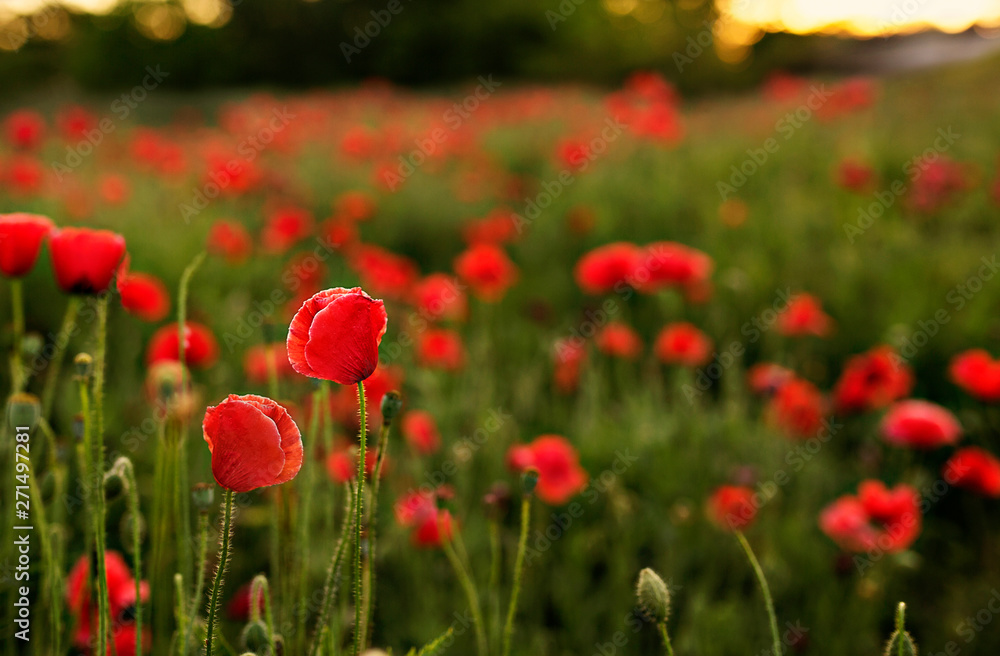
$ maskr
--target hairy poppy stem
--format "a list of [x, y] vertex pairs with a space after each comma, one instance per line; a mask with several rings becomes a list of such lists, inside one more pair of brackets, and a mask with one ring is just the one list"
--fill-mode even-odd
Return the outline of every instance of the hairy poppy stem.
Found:
[[525, 494], [522, 499], [521, 510], [521, 520], [520, 533], [514, 571], [513, 585], [504, 630], [502, 656], [509, 656], [518, 601], [522, 582], [524, 564], [530, 520], [531, 498], [530, 494]]
[[664, 643], [666, 655], [669, 656], [674, 656], [674, 652], [672, 646], [669, 636], [666, 624], [665, 622], [660, 622], [658, 625], [659, 630]]
[[773, 643], [773, 653], [777, 656], [781, 654], [781, 644], [773, 602], [769, 588], [762, 569], [750, 545], [741, 530], [734, 533], [747, 556], [754, 571], [761, 589], [769, 619], [770, 627]]
[[359, 656], [363, 640], [361, 635], [362, 623], [362, 609], [363, 603], [361, 555], [362, 547], [361, 541], [363, 518], [363, 502], [366, 456], [366, 437], [367, 423], [364, 388], [363, 382], [358, 382], [360, 425], [358, 474], [357, 479], [357, 491], [355, 497], [355, 538], [354, 583], [355, 620], [354, 631], [354, 656]]
[[274, 637], [274, 625], [269, 586], [267, 578], [264, 574], [258, 574], [253, 580], [251, 584], [251, 609], [252, 618], [256, 621], [260, 620], [259, 616], [261, 601], [263, 601], [265, 620], [265, 624], [267, 629], [268, 641], [271, 655], [277, 654]]
[[25, 327], [22, 281], [18, 279], [12, 279], [10, 284], [12, 305], [13, 339], [12, 365], [12, 374], [13, 392], [17, 393], [23, 390], [25, 386], [25, 372], [22, 362], [22, 346]]
[[309, 656], [315, 656], [323, 643], [329, 627], [329, 618], [331, 609], [337, 595], [341, 576], [340, 575], [347, 544], [349, 544], [353, 525], [352, 502], [353, 493], [350, 484], [345, 484], [346, 505], [344, 517], [344, 526], [328, 568], [324, 585], [323, 597], [312, 643], [308, 651]]
[[190, 643], [192, 626], [196, 623], [199, 604], [204, 590], [205, 572], [207, 564], [208, 540], [208, 512], [199, 512], [198, 546], [198, 555], [196, 579], [195, 587], [191, 603], [190, 616], [185, 624], [181, 653], [186, 656]]
[[486, 656], [488, 650], [480, 601], [477, 589], [471, 577], [456, 553], [447, 526], [441, 523], [439, 518], [439, 532], [443, 549], [461, 585], [469, 603], [476, 635], [478, 656]]
[[368, 556], [365, 563], [368, 592], [365, 596], [364, 610], [363, 617], [364, 621], [363, 634], [365, 647], [369, 643], [372, 627], [375, 590], [375, 573], [374, 560], [376, 553], [376, 536], [378, 500], [381, 474], [386, 454], [391, 421], [384, 420], [381, 428], [377, 446], [377, 457], [372, 484], [372, 498], [369, 510], [368, 547]]
[[489, 535], [491, 559], [489, 582], [490, 645], [498, 648], [500, 636], [500, 593], [501, 563], [502, 557], [500, 523], [497, 518], [491, 517], [489, 521]]
[[110, 626], [110, 607], [106, 566], [106, 550], [104, 474], [104, 420], [103, 407], [105, 372], [105, 360], [109, 295], [105, 294], [97, 300], [97, 341], [95, 355], [93, 362], [93, 393], [92, 416], [93, 428], [91, 436], [93, 446], [92, 465], [93, 482], [97, 488], [95, 497], [94, 520], [98, 581], [99, 632], [97, 653], [104, 654], [107, 650], [107, 639]]
[[224, 512], [219, 559], [212, 590], [208, 615], [206, 642], [206, 656], [213, 656], [213, 651], [218, 605], [222, 590], [224, 586], [224, 579], [225, 571], [228, 565], [230, 546], [232, 535], [232, 516], [234, 492], [228, 488], [225, 495]]
[[48, 364], [48, 371], [42, 394], [42, 417], [48, 419], [51, 412], [62, 363], [70, 339], [76, 330], [76, 321], [81, 302], [80, 297], [73, 295], [69, 299], [60, 330], [56, 338], [53, 354]]
[[132, 533], [133, 560], [136, 602], [135, 603], [136, 641], [135, 654], [140, 655], [144, 653], [142, 649], [142, 636], [141, 551], [140, 511], [139, 494], [133, 465], [130, 459], [123, 456], [116, 461], [115, 468], [120, 471], [127, 487], [127, 501], [129, 513], [132, 518], [131, 535]]

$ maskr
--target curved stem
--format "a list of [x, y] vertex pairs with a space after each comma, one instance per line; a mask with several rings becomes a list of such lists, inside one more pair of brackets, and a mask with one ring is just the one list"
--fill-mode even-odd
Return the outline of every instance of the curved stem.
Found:
[[666, 653], [667, 656], [674, 656], [672, 646], [667, 629], [666, 623], [661, 621], [658, 625], [664, 644]]
[[367, 422], [363, 382], [358, 382], [360, 420], [359, 457], [357, 483], [357, 491], [355, 497], [355, 539], [354, 584], [355, 619], [354, 632], [354, 656], [359, 656], [362, 642], [361, 632], [362, 594], [361, 540], [363, 519], [363, 501], [366, 454], [366, 438]]
[[769, 588], [762, 569], [750, 545], [741, 531], [736, 531], [736, 536], [739, 542], [746, 554], [754, 571], [763, 595], [769, 619], [770, 627], [773, 643], [773, 652], [776, 656], [780, 656], [781, 652], [781, 644], [773, 602]]
[[476, 587], [469, 574], [462, 564], [453, 547], [451, 538], [446, 525], [442, 524], [439, 529], [443, 549], [466, 595], [469, 604], [475, 630], [477, 643], [477, 653], [481, 656], [485, 656], [488, 652], [479, 597]]
[[346, 546], [350, 541], [353, 518], [351, 511], [353, 493], [349, 483], [346, 487], [346, 495], [345, 523], [327, 571], [320, 611], [313, 640], [308, 652], [309, 656], [316, 656], [327, 634], [330, 612], [338, 591], [341, 569]]
[[505, 624], [503, 639], [503, 656], [509, 656], [519, 594], [520, 593], [530, 519], [531, 495], [524, 495], [522, 500], [520, 533], [515, 565], [512, 592]]
[[223, 528], [222, 530], [219, 562], [215, 576], [210, 601], [207, 627], [206, 644], [206, 656], [213, 656], [213, 648], [215, 629], [217, 621], [217, 612], [218, 604], [224, 584], [224, 575], [228, 564], [230, 545], [232, 534], [232, 527], [233, 491], [227, 489], [225, 494]]
[[251, 590], [251, 619], [254, 621], [260, 621], [260, 608], [262, 599], [263, 603], [270, 655], [273, 656], [277, 653], [274, 640], [274, 625], [268, 580], [266, 576], [262, 574], [258, 574], [252, 581]]

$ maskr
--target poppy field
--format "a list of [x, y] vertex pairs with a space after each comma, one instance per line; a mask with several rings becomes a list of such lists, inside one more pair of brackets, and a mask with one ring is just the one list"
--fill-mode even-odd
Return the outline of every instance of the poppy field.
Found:
[[0, 297], [7, 403], [1, 449], [3, 654], [219, 655], [450, 654], [485, 656], [811, 654], [988, 654], [1000, 649], [997, 505], [1000, 494], [1000, 251], [1000, 97], [991, 92], [996, 61], [880, 78], [772, 75], [755, 89], [726, 96], [686, 98], [657, 73], [637, 72], [616, 88], [521, 85], [489, 75], [438, 93], [411, 91], [378, 80], [335, 91], [191, 96], [170, 92], [168, 76], [118, 97], [38, 98], [0, 105]]

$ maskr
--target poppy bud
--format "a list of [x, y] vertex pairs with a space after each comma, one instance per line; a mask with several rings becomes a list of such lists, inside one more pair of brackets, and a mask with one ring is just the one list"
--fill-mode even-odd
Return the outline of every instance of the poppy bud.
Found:
[[8, 402], [8, 417], [11, 428], [16, 429], [26, 427], [29, 431], [35, 428], [40, 418], [40, 404], [38, 398], [33, 395], [24, 393], [19, 393], [11, 396]]
[[393, 419], [397, 416], [402, 406], [402, 399], [400, 393], [392, 389], [382, 397], [380, 409], [383, 419], [384, 424], [388, 426], [392, 423]]
[[208, 513], [214, 505], [214, 487], [207, 483], [201, 482], [195, 484], [192, 488], [192, 501], [196, 509], [201, 513]]
[[243, 648], [254, 654], [259, 656], [267, 653], [270, 647], [270, 643], [266, 626], [260, 621], [248, 623], [244, 628], [241, 634], [241, 643]]
[[36, 357], [41, 353], [44, 346], [44, 339], [38, 332], [31, 332], [24, 335], [22, 339], [21, 348], [22, 354], [25, 359], [31, 359]]
[[667, 621], [669, 615], [670, 605], [669, 589], [660, 576], [653, 569], [645, 568], [640, 573], [636, 592], [639, 605], [644, 615], [649, 619], [658, 623], [663, 623]]
[[529, 467], [522, 473], [521, 480], [522, 495], [527, 496], [532, 495], [539, 481], [539, 470], [534, 467]]
[[104, 476], [104, 487], [105, 497], [108, 502], [114, 501], [121, 496], [125, 489], [125, 482], [116, 470], [112, 469]]
[[80, 379], [85, 379], [89, 378], [92, 372], [93, 360], [89, 354], [85, 353], [80, 353], [74, 358], [74, 363], [77, 375]]

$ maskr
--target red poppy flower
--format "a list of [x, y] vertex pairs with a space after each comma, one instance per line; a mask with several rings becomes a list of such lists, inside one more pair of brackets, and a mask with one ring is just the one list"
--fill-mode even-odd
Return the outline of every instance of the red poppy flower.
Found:
[[44, 137], [45, 127], [44, 118], [37, 112], [30, 110], [20, 110], [12, 113], [5, 119], [5, 131], [8, 142], [16, 148], [25, 149], [33, 149], [40, 145]]
[[758, 508], [754, 500], [754, 491], [748, 487], [725, 485], [717, 488], [709, 498], [707, 505], [709, 518], [720, 527], [732, 531], [743, 530], [754, 522]]
[[836, 177], [837, 184], [844, 189], [856, 192], [862, 192], [871, 191], [875, 176], [875, 172], [870, 166], [851, 159], [845, 159], [838, 165]]
[[342, 193], [335, 200], [333, 204], [334, 210], [337, 216], [355, 222], [370, 220], [376, 211], [376, 203], [370, 194], [357, 190], [351, 190]]
[[214, 223], [209, 231], [207, 242], [207, 248], [210, 253], [223, 257], [230, 264], [239, 264], [246, 260], [252, 249], [252, 239], [249, 233], [243, 225], [235, 221], [220, 220]]
[[[193, 368], [206, 368], [212, 366], [218, 358], [219, 350], [218, 344], [210, 329], [199, 323], [188, 321], [185, 326], [185, 343], [184, 348], [185, 364]], [[177, 323], [173, 322], [160, 328], [153, 334], [147, 347], [146, 358], [147, 365], [166, 360], [178, 361], [180, 352], [178, 346], [179, 342], [178, 327]]]
[[628, 359], [635, 359], [641, 354], [643, 347], [642, 341], [638, 334], [629, 326], [621, 322], [611, 321], [597, 335], [595, 341], [598, 349], [606, 355]]
[[[92, 599], [90, 592], [90, 557], [88, 553], [79, 557], [66, 579], [66, 601], [70, 612], [75, 619], [76, 631], [72, 640], [76, 646], [84, 649], [92, 647], [92, 627], [96, 627], [98, 622], [96, 601]], [[134, 626], [123, 623], [122, 617], [125, 611], [136, 604], [135, 589], [135, 580], [122, 555], [114, 551], [106, 551], [105, 556], [106, 579], [108, 589], [110, 613], [115, 623], [114, 638], [117, 646], [119, 639], [119, 631], [133, 630], [128, 634], [132, 639], [127, 651], [119, 651], [119, 654], [134, 654], [135, 640]], [[149, 601], [149, 586], [144, 580], [139, 586], [143, 604]], [[150, 640], [144, 640], [144, 648], [151, 645]], [[125, 646], [125, 640], [121, 639], [122, 645]]]
[[454, 260], [454, 270], [461, 279], [470, 286], [477, 297], [486, 302], [495, 302], [500, 300], [506, 292], [517, 280], [518, 271], [501, 247], [491, 244], [475, 244], [462, 253]]
[[616, 242], [599, 247], [585, 254], [577, 263], [574, 270], [575, 280], [582, 290], [591, 294], [603, 294], [623, 290], [627, 285], [631, 285], [637, 270], [642, 263], [643, 251], [636, 245], [626, 242]]
[[948, 410], [931, 402], [911, 399], [898, 402], [890, 407], [881, 424], [882, 437], [888, 442], [898, 446], [922, 449], [930, 449], [956, 443], [960, 438], [962, 430], [956, 417]]
[[[356, 479], [360, 449], [353, 444], [345, 443], [341, 448], [334, 450], [327, 456], [326, 465], [328, 474], [333, 481], [342, 484]], [[365, 465], [366, 477], [370, 478], [374, 474], [374, 470], [377, 463], [377, 454], [375, 449], [366, 449]], [[383, 461], [383, 475], [385, 471], [386, 461]]]
[[266, 252], [275, 253], [283, 253], [310, 234], [313, 227], [314, 219], [308, 211], [298, 207], [284, 207], [270, 214], [260, 236], [262, 249]]
[[290, 377], [294, 372], [288, 359], [285, 343], [275, 343], [273, 344], [261, 344], [255, 345], [248, 349], [244, 357], [244, 372], [248, 380], [255, 384], [266, 384], [270, 379], [272, 367], [278, 379]]
[[553, 375], [556, 389], [565, 394], [573, 392], [577, 389], [582, 367], [587, 357], [586, 344], [581, 340], [568, 338], [557, 341], [554, 348], [554, 356], [555, 366]]
[[859, 553], [874, 550], [890, 553], [900, 552], [910, 546], [920, 533], [922, 521], [917, 490], [907, 485], [901, 484], [890, 490], [881, 481], [867, 480], [859, 485], [858, 496], [844, 495], [826, 507], [820, 515], [820, 529], [843, 549]]
[[823, 419], [826, 412], [826, 403], [820, 391], [807, 380], [795, 379], [782, 384], [767, 406], [770, 421], [791, 437], [806, 438], [814, 437], [823, 425]]
[[270, 399], [254, 395], [230, 396], [218, 405], [207, 409], [203, 425], [204, 438], [210, 448], [213, 474], [220, 487], [238, 492], [247, 492], [255, 489], [284, 483], [295, 477], [301, 467], [303, 456], [303, 446], [298, 428], [284, 407]]
[[50, 253], [57, 282], [61, 289], [68, 293], [79, 294], [100, 294], [106, 290], [125, 253], [125, 240], [121, 235], [105, 230], [94, 230], [86, 228], [62, 228], [53, 232], [50, 238]]
[[470, 221], [462, 229], [463, 239], [469, 244], [486, 243], [499, 244], [515, 240], [519, 235], [513, 212], [507, 208], [496, 208], [483, 218]]
[[975, 398], [985, 402], [995, 402], [1000, 401], [1000, 360], [993, 359], [988, 352], [982, 349], [971, 349], [953, 357], [949, 366], [949, 377], [957, 385]]
[[666, 326], [659, 334], [656, 340], [654, 349], [657, 356], [664, 364], [677, 364], [689, 367], [698, 367], [708, 362], [712, 357], [712, 342], [706, 335], [692, 324], [684, 322], [677, 322]]
[[430, 321], [449, 320], [463, 321], [467, 314], [467, 300], [463, 285], [455, 278], [443, 273], [434, 273], [425, 277], [414, 287], [413, 300], [422, 317]]
[[[252, 583], [246, 583], [238, 588], [233, 594], [227, 607], [227, 614], [229, 618], [236, 621], [245, 622], [249, 619], [252, 600], [251, 601]], [[259, 609], [262, 613], [265, 609], [264, 599], [262, 595], [258, 600]]]
[[378, 363], [378, 347], [387, 328], [387, 316], [383, 302], [372, 298], [360, 288], [333, 288], [318, 293], [305, 302], [295, 315], [290, 325], [287, 341], [289, 361], [296, 372], [309, 377], [329, 380], [345, 385], [357, 384], [372, 375]]
[[96, 127], [99, 119], [86, 109], [80, 106], [70, 106], [61, 111], [57, 118], [57, 123], [64, 138], [68, 141], [77, 141], [85, 139], [88, 135], [88, 132]]
[[401, 426], [401, 431], [407, 443], [419, 453], [425, 455], [434, 453], [439, 450], [441, 443], [441, 438], [435, 421], [431, 413], [421, 410], [412, 410], [403, 415]]
[[354, 222], [337, 217], [331, 217], [322, 222], [318, 229], [318, 233], [326, 242], [332, 248], [345, 250], [354, 247], [359, 241], [359, 235], [357, 226]]
[[437, 500], [442, 494], [442, 489], [430, 493], [421, 491], [409, 493], [396, 502], [394, 510], [397, 521], [403, 528], [412, 528], [411, 539], [415, 546], [427, 548], [435, 548], [441, 546], [443, 537], [450, 541], [453, 535], [454, 523], [450, 513], [446, 510], [440, 510], [437, 506]]
[[952, 485], [969, 489], [985, 496], [996, 498], [1000, 497], [1000, 460], [992, 454], [978, 447], [967, 447], [957, 450], [948, 460], [943, 469], [943, 476], [945, 481]]
[[404, 301], [409, 299], [413, 287], [419, 276], [418, 266], [410, 259], [377, 246], [367, 244], [359, 247], [349, 262], [360, 278], [364, 287], [370, 289], [373, 293], [388, 299]]
[[168, 314], [170, 307], [170, 299], [169, 292], [163, 282], [149, 274], [128, 272], [129, 259], [127, 255], [120, 268], [117, 280], [117, 288], [120, 295], [123, 308], [130, 313], [147, 322], [157, 322], [161, 320]]
[[465, 361], [465, 350], [460, 336], [456, 332], [445, 329], [428, 329], [419, 336], [416, 353], [417, 361], [424, 367], [453, 371], [461, 368]]
[[663, 241], [650, 244], [643, 250], [640, 262], [634, 276], [633, 285], [643, 292], [654, 292], [662, 289], [676, 287], [680, 289], [688, 300], [701, 303], [709, 297], [711, 290], [710, 278], [714, 265], [712, 259], [704, 252], [676, 242]]
[[528, 467], [535, 467], [539, 473], [539, 479], [535, 492], [539, 499], [550, 505], [562, 505], [588, 486], [588, 473], [579, 465], [577, 451], [566, 438], [558, 435], [543, 435], [526, 445], [515, 445], [508, 451], [507, 460], [508, 467], [519, 473]]
[[42, 244], [55, 228], [51, 220], [44, 216], [24, 213], [13, 213], [11, 214], [0, 214], [0, 272], [9, 277], [20, 277], [26, 275], [33, 267], [37, 259]]
[[828, 315], [823, 312], [821, 304], [814, 296], [804, 293], [800, 293], [789, 299], [787, 306], [778, 316], [777, 323], [777, 329], [782, 335], [791, 336], [799, 336], [812, 335], [820, 337], [826, 336], [831, 331], [832, 321]]
[[772, 396], [786, 383], [795, 379], [795, 373], [791, 370], [775, 363], [762, 362], [752, 366], [747, 373], [748, 382], [752, 393], [764, 396]]
[[914, 380], [910, 369], [890, 346], [878, 346], [863, 354], [855, 356], [849, 359], [833, 391], [835, 409], [842, 414], [880, 409], [893, 402], [908, 395], [912, 388]]
[[123, 176], [115, 174], [110, 174], [102, 177], [99, 184], [99, 192], [102, 199], [109, 205], [122, 205], [128, 200], [131, 193], [131, 189], [128, 180]]

